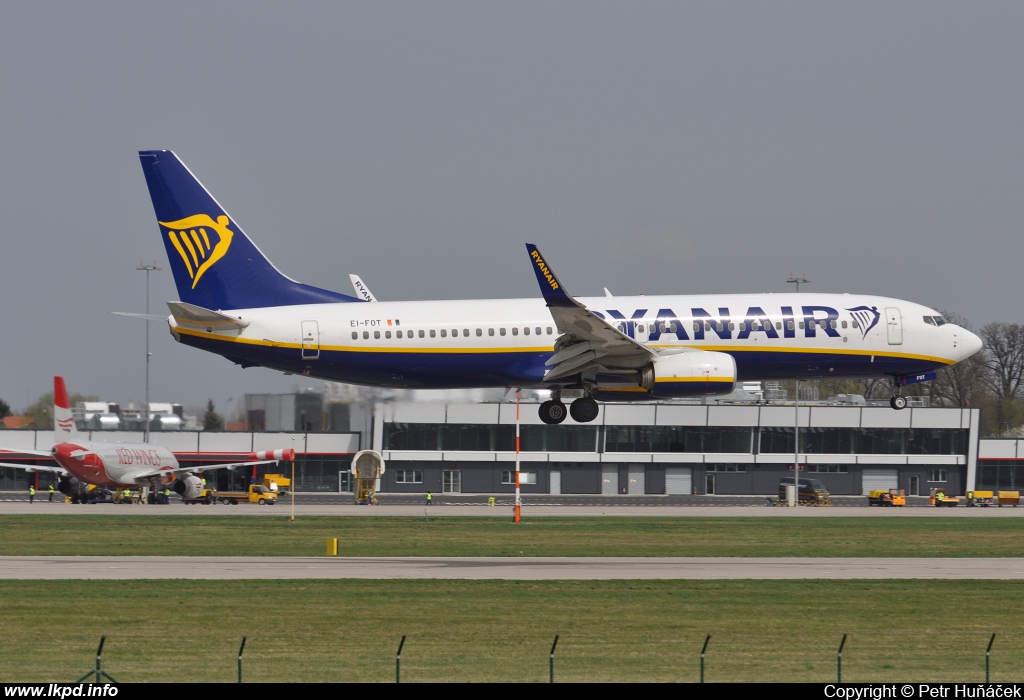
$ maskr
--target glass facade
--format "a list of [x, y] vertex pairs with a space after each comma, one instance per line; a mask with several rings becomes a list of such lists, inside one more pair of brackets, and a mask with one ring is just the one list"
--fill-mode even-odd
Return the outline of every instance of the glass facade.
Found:
[[1024, 490], [1024, 460], [978, 460], [978, 466], [976, 484], [977, 490], [1015, 490], [1019, 491]]
[[[751, 454], [756, 444], [760, 454], [788, 454], [794, 451], [793, 428], [780, 427], [626, 426], [604, 426], [604, 450], [599, 449], [599, 427], [572, 425], [521, 425], [521, 450], [526, 452], [728, 453]], [[800, 430], [801, 452], [809, 454], [879, 454], [966, 455], [970, 432], [966, 429], [828, 428], [804, 428]], [[515, 425], [435, 424], [387, 423], [384, 427], [384, 450], [454, 451], [515, 451]]]
[[[966, 455], [970, 431], [963, 429], [847, 428], [800, 428], [801, 452], [811, 454], [877, 454]], [[794, 451], [793, 428], [777, 427], [761, 427], [760, 432], [760, 454], [788, 454]]]

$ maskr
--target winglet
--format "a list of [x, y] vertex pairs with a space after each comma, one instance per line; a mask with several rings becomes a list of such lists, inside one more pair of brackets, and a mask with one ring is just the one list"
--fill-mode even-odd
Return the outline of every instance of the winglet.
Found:
[[548, 307], [556, 306], [562, 307], [579, 305], [575, 301], [565, 290], [540, 253], [536, 245], [528, 243], [526, 245], [544, 299]]

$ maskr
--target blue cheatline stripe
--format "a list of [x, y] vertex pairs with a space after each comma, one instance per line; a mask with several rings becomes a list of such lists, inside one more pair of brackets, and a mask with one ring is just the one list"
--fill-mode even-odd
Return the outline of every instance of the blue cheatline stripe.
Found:
[[[246, 366], [260, 366], [347, 383], [402, 387], [439, 388], [503, 387], [519, 383], [526, 386], [541, 385], [550, 351], [522, 350], [476, 352], [469, 350], [396, 351], [358, 352], [320, 347], [318, 359], [302, 359], [300, 348], [222, 340], [206, 334], [180, 333], [182, 343], [221, 355]], [[874, 356], [873, 363], [870, 355], [780, 352], [764, 351], [736, 353], [737, 371], [736, 381], [800, 377], [850, 377], [912, 374], [931, 370], [943, 365], [938, 361], [926, 358]]]

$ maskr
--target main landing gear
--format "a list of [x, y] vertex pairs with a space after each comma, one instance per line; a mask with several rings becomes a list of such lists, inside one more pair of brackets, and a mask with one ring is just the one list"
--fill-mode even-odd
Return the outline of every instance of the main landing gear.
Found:
[[[596, 419], [599, 413], [599, 406], [596, 400], [590, 397], [582, 397], [574, 400], [569, 407], [568, 413], [577, 423], [584, 423], [591, 422]], [[539, 408], [539, 415], [542, 422], [550, 425], [561, 424], [566, 418], [566, 408], [559, 397], [557, 396], [551, 400], [543, 402]]]

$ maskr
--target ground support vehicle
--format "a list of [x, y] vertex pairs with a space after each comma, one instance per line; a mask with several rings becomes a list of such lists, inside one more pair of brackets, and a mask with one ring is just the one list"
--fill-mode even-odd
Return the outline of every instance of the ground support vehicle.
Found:
[[263, 485], [275, 493], [280, 497], [287, 496], [291, 485], [291, 479], [281, 474], [266, 474], [263, 481]]
[[249, 485], [248, 491], [241, 492], [223, 491], [216, 492], [216, 500], [225, 504], [250, 503], [257, 503], [261, 505], [271, 505], [275, 504], [277, 500], [277, 496], [269, 489], [261, 484]]
[[[800, 478], [798, 489], [798, 503], [802, 505], [823, 506], [831, 506], [830, 494], [822, 482], [817, 479]], [[793, 478], [782, 478], [779, 485], [779, 498], [776, 505], [787, 505], [786, 487], [793, 484]]]
[[869, 492], [868, 497], [869, 501], [869, 505], [902, 507], [906, 505], [906, 497], [904, 489], [877, 489]]
[[976, 490], [966, 494], [967, 507], [972, 507], [977, 506], [982, 507], [986, 507], [994, 504], [994, 493], [991, 491], [984, 491]]
[[938, 507], [942, 506], [951, 507], [957, 507], [960, 503], [960, 498], [948, 495], [944, 488], [931, 489], [931, 494], [929, 498], [929, 504]]
[[1020, 500], [1019, 491], [999, 491], [997, 498], [998, 506], [1001, 507], [1004, 505], [1011, 505], [1015, 507], [1019, 506]]
[[207, 505], [215, 503], [217, 497], [215, 489], [205, 488], [201, 490], [201, 491], [198, 497], [190, 499], [186, 498], [182, 499], [184, 504], [203, 504]]

